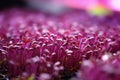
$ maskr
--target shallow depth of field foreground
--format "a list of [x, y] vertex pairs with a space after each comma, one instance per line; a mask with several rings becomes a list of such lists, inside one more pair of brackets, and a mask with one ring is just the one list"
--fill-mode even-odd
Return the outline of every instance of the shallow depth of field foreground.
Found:
[[1, 12], [0, 13], [0, 80], [120, 80], [120, 16], [117, 12], [112, 15], [102, 17], [90, 16], [92, 15], [86, 13], [83, 11], [79, 11], [75, 10], [67, 12], [58, 16], [58, 15], [47, 14], [47, 13], [29, 10], [14, 8], [13, 9], [5, 10]]

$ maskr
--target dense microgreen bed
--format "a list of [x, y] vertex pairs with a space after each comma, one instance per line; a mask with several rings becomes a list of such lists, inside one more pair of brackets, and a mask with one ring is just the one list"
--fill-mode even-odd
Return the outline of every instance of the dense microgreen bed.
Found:
[[40, 12], [26, 10], [16, 9], [12, 9], [10, 10], [6, 10], [0, 13], [0, 80], [120, 80], [120, 21], [119, 23], [120, 18], [119, 14], [116, 13], [110, 16], [102, 17], [99, 18], [94, 16], [89, 15], [82, 11], [74, 11], [65, 13], [58, 16], [59, 15], [54, 15], [47, 14]]

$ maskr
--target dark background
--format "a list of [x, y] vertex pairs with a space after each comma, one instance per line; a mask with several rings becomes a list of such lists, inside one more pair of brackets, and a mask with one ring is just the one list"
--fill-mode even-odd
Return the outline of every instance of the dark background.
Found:
[[15, 6], [20, 7], [24, 7], [26, 4], [25, 0], [0, 0], [0, 10], [1, 10], [13, 7]]

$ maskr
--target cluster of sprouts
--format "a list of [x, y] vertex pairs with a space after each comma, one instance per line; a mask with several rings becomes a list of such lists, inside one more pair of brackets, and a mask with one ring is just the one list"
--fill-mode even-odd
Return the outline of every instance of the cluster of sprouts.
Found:
[[66, 13], [63, 15], [59, 16], [55, 16], [42, 13], [43, 12], [26, 11], [18, 9], [12, 9], [0, 13], [0, 79], [13, 80], [111, 80], [109, 79], [116, 80], [120, 80], [120, 28], [118, 23], [119, 17], [111, 19], [112, 20], [107, 20], [107, 17], [102, 20], [106, 20], [103, 22], [99, 19], [95, 18], [95, 19], [89, 15], [83, 12], [76, 11], [68, 13]]

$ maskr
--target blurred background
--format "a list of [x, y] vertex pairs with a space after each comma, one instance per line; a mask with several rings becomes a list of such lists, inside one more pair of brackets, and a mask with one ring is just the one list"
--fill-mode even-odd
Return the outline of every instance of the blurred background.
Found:
[[24, 7], [26, 5], [26, 1], [20, 0], [0, 0], [0, 10], [1, 10], [13, 7]]
[[120, 10], [120, 0], [0, 0], [0, 10], [7, 9], [13, 7], [17, 7], [28, 8], [32, 9], [41, 10], [43, 11], [57, 14], [68, 10], [71, 9], [85, 10], [86, 11], [92, 14], [99, 15], [103, 15], [110, 14], [110, 13], [115, 11], [119, 12]]

